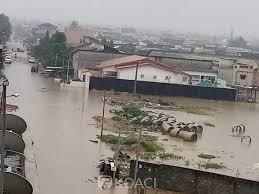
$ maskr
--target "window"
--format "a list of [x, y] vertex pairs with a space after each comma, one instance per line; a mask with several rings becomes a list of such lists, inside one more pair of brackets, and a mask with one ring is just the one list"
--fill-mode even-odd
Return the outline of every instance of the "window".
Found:
[[240, 65], [240, 68], [248, 69], [248, 65]]
[[157, 79], [157, 76], [153, 76], [153, 79]]
[[188, 78], [187, 77], [183, 77], [183, 82], [187, 82]]
[[241, 80], [245, 80], [246, 79], [246, 75], [241, 74], [240, 77]]
[[144, 78], [144, 74], [140, 74], [142, 75], [139, 77]]
[[170, 80], [171, 78], [171, 76], [165, 76], [165, 80]]
[[250, 66], [250, 69], [253, 69], [253, 66]]
[[192, 77], [192, 81], [200, 81], [200, 76], [198, 75], [193, 75]]
[[201, 76], [201, 80], [205, 79], [204, 78], [204, 76]]

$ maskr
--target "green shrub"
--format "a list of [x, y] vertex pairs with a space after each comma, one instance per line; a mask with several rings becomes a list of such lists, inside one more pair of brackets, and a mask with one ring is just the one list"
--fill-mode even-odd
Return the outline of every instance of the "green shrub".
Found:
[[131, 117], [131, 118], [139, 116], [143, 116], [144, 117], [148, 115], [148, 114], [143, 111], [142, 111], [137, 107], [133, 105], [126, 105], [128, 106], [124, 106], [122, 109], [122, 111], [126, 117]]
[[206, 154], [201, 153], [201, 154], [198, 155], [198, 157], [205, 159], [214, 159], [217, 157], [212, 155]]
[[155, 152], [162, 151], [164, 150], [163, 146], [155, 142], [142, 141], [142, 145], [146, 152]]

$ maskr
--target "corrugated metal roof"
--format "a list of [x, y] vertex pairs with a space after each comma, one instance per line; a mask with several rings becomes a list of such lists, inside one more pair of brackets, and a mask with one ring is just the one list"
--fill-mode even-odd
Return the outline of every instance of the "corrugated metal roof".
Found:
[[139, 62], [139, 65], [147, 65], [154, 66], [165, 69], [169, 71], [170, 71], [181, 74], [187, 75], [189, 74], [184, 73], [181, 69], [173, 67], [164, 63], [159, 63], [161, 62], [154, 61], [146, 57], [134, 55], [129, 56], [123, 57], [122, 57], [102, 62], [101, 63], [98, 67], [98, 68], [102, 68], [107, 67], [114, 66], [118, 68], [124, 68], [128, 67], [132, 65], [136, 65], [137, 62]]
[[101, 65], [100, 63], [99, 68], [110, 66], [120, 65], [123, 64], [132, 62], [136, 62], [142, 60], [147, 60], [148, 58], [146, 57], [134, 55], [129, 56], [123, 57], [122, 57], [109, 60], [108, 60], [101, 62]]

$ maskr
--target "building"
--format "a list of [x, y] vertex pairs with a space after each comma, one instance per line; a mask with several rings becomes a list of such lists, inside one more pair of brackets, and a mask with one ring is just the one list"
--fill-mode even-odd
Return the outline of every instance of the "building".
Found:
[[82, 42], [82, 39], [84, 36], [88, 36], [93, 37], [97, 35], [96, 31], [94, 29], [86, 28], [80, 28], [82, 27], [74, 28], [69, 27], [65, 28], [65, 33], [67, 41], [68, 44], [74, 46], [72, 45], [78, 44]]
[[219, 66], [218, 61], [213, 58], [209, 57], [201, 57], [201, 56], [185, 54], [167, 51], [159, 50], [150, 50], [147, 54], [148, 57], [155, 60], [156, 61], [166, 64], [172, 67], [181, 69], [182, 71], [191, 76], [190, 83], [192, 85], [199, 85], [202, 81], [211, 80], [212, 84], [215, 84], [218, 78], [218, 70]]
[[78, 78], [78, 71], [81, 69], [87, 69], [93, 71], [98, 71], [97, 65], [98, 66], [103, 61], [111, 59], [120, 57], [125, 56], [125, 54], [109, 45], [103, 43], [93, 38], [86, 36], [82, 38], [82, 43], [81, 43], [76, 47], [75, 47], [73, 52], [72, 53], [72, 59], [74, 71], [74, 78]]
[[235, 85], [247, 87], [254, 86], [254, 82], [258, 81], [257, 80], [257, 66], [255, 63], [251, 63], [239, 61], [238, 61], [234, 64], [233, 65], [233, 85]]
[[137, 75], [137, 80], [140, 81], [156, 82], [163, 83], [185, 84], [189, 84], [190, 76], [182, 71], [165, 64], [158, 62], [152, 60], [147, 57], [140, 56], [134, 55], [123, 57], [104, 61], [97, 67], [100, 69], [102, 77], [111, 77], [117, 79], [131, 80], [135, 80]]
[[186, 73], [190, 75], [191, 76], [190, 85], [199, 85], [204, 81], [209, 81], [207, 80], [211, 81], [211, 83], [215, 85], [217, 83], [218, 75], [217, 71], [211, 70], [203, 70], [199, 71], [195, 70], [189, 70], [187, 71], [183, 71]]

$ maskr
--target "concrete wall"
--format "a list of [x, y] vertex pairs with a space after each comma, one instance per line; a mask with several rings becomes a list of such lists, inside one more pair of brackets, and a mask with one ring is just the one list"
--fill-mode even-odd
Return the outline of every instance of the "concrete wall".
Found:
[[[164, 83], [169, 83], [184, 84], [188, 84], [188, 79], [190, 78], [186, 75], [175, 73], [171, 71], [167, 71], [167, 70], [152, 66], [148, 66], [146, 65], [144, 66], [139, 66], [138, 71], [138, 80], [141, 81], [157, 82]], [[104, 73], [106, 71], [114, 71], [118, 72], [117, 77], [118, 79], [131, 80], [135, 80], [136, 68], [135, 66], [127, 68], [120, 69], [116, 69], [112, 67], [108, 67], [103, 69]], [[186, 77], [186, 79], [183, 78]], [[169, 77], [170, 79], [167, 78]]]
[[[186, 84], [188, 84], [188, 76], [184, 76], [183, 74], [179, 74], [169, 71], [163, 69], [150, 66], [140, 66], [138, 70], [138, 80], [143, 81], [153, 82], [166, 83]], [[119, 79], [135, 80], [135, 76], [136, 68], [127, 68], [119, 70]], [[183, 77], [187, 77], [187, 80], [184, 81]], [[166, 78], [168, 75], [171, 79]]]
[[[215, 88], [205, 87], [186, 85], [175, 84], [159, 83], [153, 82], [137, 81], [137, 93], [141, 94], [150, 95], [176, 96], [188, 97], [215, 100], [221, 100], [236, 101], [236, 89], [219, 88]], [[90, 80], [90, 84], [89, 88], [99, 90], [112, 90], [120, 92], [127, 92], [132, 93], [134, 88], [134, 80], [125, 80], [109, 78], [105, 78], [91, 77]]]
[[255, 86], [259, 87], [259, 73], [257, 69], [254, 73], [253, 82], [253, 86]]
[[[143, 162], [139, 162], [139, 168], [137, 176], [139, 178], [143, 181], [147, 178], [156, 178], [157, 188], [164, 190], [179, 192], [186, 194], [259, 194], [259, 183], [255, 181], [247, 180], [218, 174], [186, 168], [179, 167], [160, 164], [149, 163]], [[130, 166], [130, 177], [133, 178], [135, 169], [135, 162], [136, 161], [132, 160]]]

